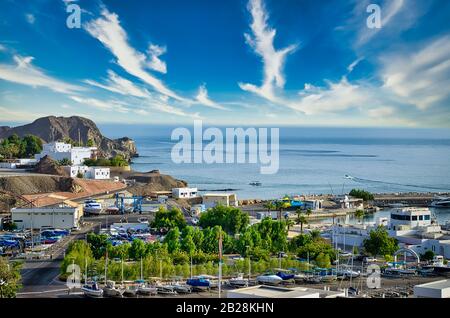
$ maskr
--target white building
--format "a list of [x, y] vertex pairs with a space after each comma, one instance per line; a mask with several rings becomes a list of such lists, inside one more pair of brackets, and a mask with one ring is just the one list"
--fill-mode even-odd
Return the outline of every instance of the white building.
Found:
[[323, 207], [323, 200], [304, 200], [303, 203], [304, 203], [304, 207], [306, 210], [310, 209], [313, 211], [317, 211], [322, 209]]
[[414, 297], [419, 298], [450, 298], [450, 280], [441, 280], [419, 285], [414, 286]]
[[64, 229], [73, 229], [79, 227], [79, 220], [82, 215], [82, 207], [47, 207], [45, 208], [15, 208], [11, 209], [12, 222], [16, 224], [19, 229], [39, 229], [45, 227], [50, 227]]
[[254, 286], [232, 290], [227, 291], [227, 298], [330, 298], [345, 297], [345, 291], [331, 291], [327, 289], [318, 289], [303, 287], [286, 288], [286, 287], [271, 286], [257, 285], [259, 286]]
[[198, 189], [197, 188], [193, 188], [185, 187], [183, 188], [173, 188], [172, 191], [172, 197], [175, 198], [181, 198], [186, 199], [193, 198], [197, 197], [198, 193]]
[[65, 166], [64, 169], [69, 173], [70, 177], [74, 178], [78, 176], [79, 173], [83, 175], [83, 178], [101, 180], [105, 180], [110, 179], [110, 168], [104, 167], [90, 167], [82, 165], [77, 165], [79, 166]]
[[236, 207], [238, 206], [238, 202], [236, 194], [232, 193], [207, 193], [202, 196], [202, 200], [204, 205], [206, 209], [212, 208], [218, 205], [222, 205], [228, 207]]
[[41, 153], [35, 155], [35, 159], [39, 161], [40, 160], [47, 155], [53, 159], [59, 161], [65, 159], [67, 159], [71, 161], [73, 165], [82, 165], [85, 159], [88, 159], [92, 157], [94, 151], [98, 149], [95, 147], [73, 147], [69, 144], [61, 142], [51, 142], [53, 143], [44, 144], [43, 149]]
[[450, 236], [441, 230], [440, 226], [432, 222], [430, 209], [426, 208], [412, 208], [404, 207], [402, 208], [395, 208], [391, 210], [389, 223], [386, 218], [379, 218], [376, 222], [354, 225], [337, 225], [333, 227], [331, 237], [333, 244], [345, 247], [349, 250], [354, 246], [359, 248], [363, 246], [364, 240], [368, 237], [370, 232], [380, 225], [385, 226], [390, 236], [396, 238], [402, 247], [406, 247], [414, 251], [418, 254], [423, 254], [429, 250], [450, 260]]
[[31, 159], [25, 158], [23, 159], [16, 159], [6, 160], [2, 162], [0, 162], [0, 168], [5, 169], [15, 169], [20, 168], [24, 166], [34, 166], [36, 165], [38, 161], [35, 159]]

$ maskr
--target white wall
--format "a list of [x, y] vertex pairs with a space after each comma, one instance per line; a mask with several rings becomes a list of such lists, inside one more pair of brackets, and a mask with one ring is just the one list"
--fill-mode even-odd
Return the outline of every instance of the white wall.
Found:
[[52, 227], [65, 229], [69, 229], [78, 227], [79, 223], [80, 212], [78, 208], [65, 207], [63, 208], [58, 207], [56, 208], [15, 208], [11, 209], [12, 221], [16, 223], [19, 229], [28, 229], [32, 227], [36, 229], [44, 227]]

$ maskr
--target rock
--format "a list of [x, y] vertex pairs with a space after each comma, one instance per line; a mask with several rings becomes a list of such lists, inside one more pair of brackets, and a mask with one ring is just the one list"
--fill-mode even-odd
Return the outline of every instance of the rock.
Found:
[[82, 144], [86, 144], [89, 139], [93, 140], [95, 145], [98, 149], [100, 156], [108, 158], [117, 155], [121, 155], [128, 160], [138, 155], [134, 141], [127, 137], [125, 137], [113, 140], [103, 136], [97, 126], [92, 120], [82, 117], [77, 116], [67, 117], [61, 117], [50, 116], [40, 118], [29, 124], [21, 126], [13, 127], [4, 126], [0, 127], [0, 139], [4, 139], [13, 134], [16, 134], [21, 137], [30, 134], [37, 136], [45, 142], [61, 141], [65, 138], [70, 138], [75, 141], [81, 140]]
[[56, 161], [52, 159], [48, 156], [44, 156], [35, 167], [34, 172], [44, 174], [63, 176], [69, 176], [68, 172], [62, 167], [58, 165]]

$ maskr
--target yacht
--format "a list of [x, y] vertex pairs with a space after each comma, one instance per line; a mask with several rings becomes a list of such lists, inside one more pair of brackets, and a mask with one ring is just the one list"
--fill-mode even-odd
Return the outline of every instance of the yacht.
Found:
[[106, 285], [103, 289], [103, 294], [108, 297], [119, 297], [119, 298], [123, 297], [124, 290], [121, 289], [117, 287], [116, 286], [114, 281], [108, 281], [107, 280]]
[[238, 274], [237, 277], [235, 277], [231, 278], [228, 282], [230, 286], [237, 287], [248, 287], [249, 283], [249, 281], [248, 279], [243, 277], [243, 274]]
[[259, 276], [257, 276], [256, 281], [259, 283], [271, 285], [276, 285], [280, 284], [283, 280], [282, 278], [274, 274], [270, 273], [267, 273]]
[[450, 197], [435, 197], [430, 206], [436, 208], [450, 208]]
[[99, 215], [102, 211], [102, 206], [99, 202], [89, 199], [91, 200], [86, 200], [84, 204], [84, 208], [83, 209], [86, 214], [97, 215]]
[[81, 289], [83, 293], [86, 297], [94, 298], [98, 298], [103, 296], [103, 290], [99, 288], [98, 284], [95, 282], [93, 283], [84, 285]]

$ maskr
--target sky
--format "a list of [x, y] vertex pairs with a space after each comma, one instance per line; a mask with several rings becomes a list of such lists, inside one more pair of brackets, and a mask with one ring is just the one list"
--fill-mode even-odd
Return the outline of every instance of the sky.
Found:
[[[0, 123], [23, 123], [44, 116], [85, 116], [99, 123], [158, 124], [188, 124], [199, 119], [210, 125], [271, 125], [354, 127], [450, 127], [450, 1], [444, 0], [291, 0], [154, 0], [150, 1], [128, 0], [79, 1], [61, 0], [2, 0], [0, 4]], [[70, 28], [66, 24], [74, 4], [80, 8], [81, 28]], [[371, 3], [380, 7], [380, 28], [368, 28], [367, 20], [373, 19], [373, 12], [367, 9]]]

